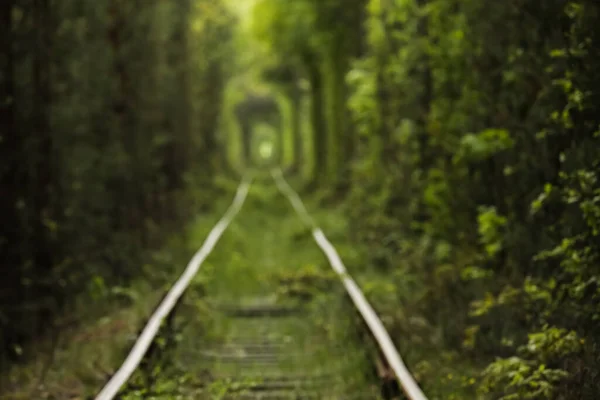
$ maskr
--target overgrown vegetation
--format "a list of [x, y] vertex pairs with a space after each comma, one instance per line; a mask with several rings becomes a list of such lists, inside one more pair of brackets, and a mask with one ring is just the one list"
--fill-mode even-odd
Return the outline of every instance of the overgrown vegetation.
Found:
[[224, 65], [231, 55], [227, 42], [231, 19], [220, 1], [121, 1], [107, 0], [88, 2], [41, 0], [37, 1], [7, 0], [0, 5], [0, 263], [4, 272], [0, 288], [0, 369], [28, 358], [29, 341], [67, 328], [82, 295], [89, 307], [90, 303], [106, 304], [117, 295], [115, 287], [127, 288], [137, 278], [161, 283], [172, 274], [172, 266], [157, 274], [149, 254], [163, 244], [171, 232], [180, 232], [184, 220], [210, 205], [214, 191], [211, 186], [221, 158], [215, 143], [221, 97], [228, 72]]
[[[214, 177], [258, 166], [278, 164], [325, 205], [339, 205], [349, 221], [321, 221], [379, 312], [429, 398], [552, 399], [595, 399], [600, 367], [599, 283], [600, 189], [599, 175], [600, 101], [600, 4], [592, 0], [485, 2], [473, 0], [269, 0], [98, 1], [83, 6], [74, 1], [6, 0], [0, 6], [0, 221], [0, 262], [7, 272], [0, 286], [0, 322], [3, 360], [18, 361], [27, 353], [27, 342], [61, 326], [54, 316], [69, 310], [79, 294], [101, 303], [122, 295], [136, 278], [159, 280], [157, 269], [145, 268], [148, 250], [157, 247], [191, 215], [210, 206]], [[283, 289], [300, 297], [313, 295], [309, 270], [306, 277], [283, 278]], [[240, 277], [237, 271], [215, 286], [228, 285]], [[274, 210], [254, 203], [255, 209], [269, 214]], [[227, 131], [220, 148], [217, 130]], [[261, 158], [265, 142], [272, 157]]]
[[[476, 369], [463, 377], [472, 397], [499, 398], [595, 398], [598, 384], [598, 260], [599, 174], [598, 141], [600, 134], [597, 107], [600, 88], [597, 71], [600, 61], [599, 4], [586, 0], [483, 2], [468, 0], [444, 0], [296, 1], [292, 4], [273, 0], [262, 0], [256, 9], [258, 30], [282, 65], [310, 82], [316, 151], [323, 153], [330, 167], [317, 163], [323, 182], [349, 188], [346, 205], [351, 221], [352, 240], [363, 249], [365, 263], [355, 270], [367, 273], [374, 286], [380, 278], [392, 283], [387, 291], [373, 296], [412, 365], [419, 369], [418, 361], [446, 365], [456, 362], [426, 353], [425, 348], [445, 349]], [[440, 398], [451, 398], [447, 387], [438, 392], [441, 380], [436, 369], [421, 377], [427, 393]], [[403, 344], [416, 328], [410, 321], [421, 317], [420, 346]], [[349, 123], [343, 110], [351, 110], [352, 128]], [[351, 176], [343, 173], [351, 161]]]

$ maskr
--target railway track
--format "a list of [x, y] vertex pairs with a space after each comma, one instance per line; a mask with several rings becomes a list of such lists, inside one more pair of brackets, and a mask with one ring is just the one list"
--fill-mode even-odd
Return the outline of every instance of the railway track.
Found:
[[[245, 305], [229, 305], [225, 308], [217, 307], [213, 310], [226, 325], [225, 333], [214, 341], [199, 340], [190, 332], [186, 333], [186, 343], [181, 349], [195, 348], [195, 351], [183, 350], [174, 357], [182, 363], [179, 368], [196, 376], [204, 376], [204, 381], [195, 391], [185, 394], [189, 398], [252, 399], [378, 399], [377, 387], [370, 385], [369, 380], [356, 372], [365, 363], [364, 354], [344, 354], [343, 345], [334, 343], [323, 328], [311, 322], [315, 312], [308, 303], [292, 307], [283, 305], [275, 301], [274, 296], [243, 299]], [[321, 309], [318, 314], [323, 317]]]
[[[245, 179], [240, 185], [233, 203], [151, 317], [123, 364], [97, 396], [97, 400], [150, 398], [163, 399], [382, 399], [380, 383], [372, 367], [372, 354], [378, 350], [383, 354], [408, 399], [421, 400], [427, 399], [408, 371], [379, 319], [347, 272], [335, 249], [311, 218], [298, 196], [286, 182], [279, 170], [272, 173], [280, 193], [286, 196], [296, 211], [295, 222], [281, 220], [279, 227], [253, 233], [262, 236], [260, 241], [242, 251], [251, 263], [241, 269], [227, 269], [228, 262], [209, 259], [211, 251], [221, 245], [236, 249], [244, 243], [244, 233], [231, 221], [245, 218], [243, 213], [236, 217], [246, 199], [251, 183]], [[282, 245], [280, 231], [302, 220], [302, 242]], [[329, 274], [316, 267], [311, 274], [280, 263], [303, 263], [327, 260], [331, 267]], [[377, 346], [364, 344], [357, 319], [362, 319]], [[295, 246], [311, 246], [306, 260], [295, 259]], [[141, 369], [151, 372], [145, 380], [136, 379], [136, 389], [130, 382]], [[197, 280], [198, 272], [207, 259], [205, 280]], [[182, 297], [186, 289], [193, 292], [203, 292], [201, 296]], [[149, 354], [164, 352], [162, 358], [166, 364]], [[241, 257], [229, 251], [223, 251], [223, 257]], [[288, 275], [284, 278], [279, 272], [287, 267]], [[292, 218], [288, 207], [286, 218]], [[253, 221], [253, 227], [262, 223]], [[222, 235], [224, 243], [218, 243]]]

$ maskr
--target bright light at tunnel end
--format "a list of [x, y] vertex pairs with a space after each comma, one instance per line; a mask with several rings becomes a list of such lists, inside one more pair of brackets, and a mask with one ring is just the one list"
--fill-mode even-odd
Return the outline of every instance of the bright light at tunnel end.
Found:
[[270, 159], [273, 153], [273, 143], [269, 141], [265, 141], [260, 144], [259, 148], [259, 152], [261, 159], [266, 160]]

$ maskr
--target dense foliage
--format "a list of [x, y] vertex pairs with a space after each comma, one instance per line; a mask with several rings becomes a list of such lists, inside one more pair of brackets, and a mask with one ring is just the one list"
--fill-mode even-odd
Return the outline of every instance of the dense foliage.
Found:
[[[251, 0], [218, 0], [145, 1], [5, 0], [0, 6], [0, 260], [5, 272], [0, 287], [0, 338], [3, 355], [17, 359], [29, 337], [39, 337], [79, 293], [106, 299], [111, 285], [125, 285], [144, 274], [144, 254], [199, 206], [206, 206], [213, 176], [226, 170], [241, 170], [257, 160], [280, 163], [315, 188], [330, 189], [325, 199], [342, 203], [350, 223], [349, 238], [363, 259], [351, 265], [430, 398], [551, 399], [595, 399], [600, 367], [600, 270], [600, 152], [600, 75], [600, 4], [594, 0], [501, 1], [453, 0]], [[218, 150], [219, 114], [227, 114], [228, 149]], [[235, 8], [249, 25], [236, 32], [232, 12]], [[263, 151], [277, 160], [261, 159]]]
[[310, 91], [310, 110], [307, 117], [311, 121], [312, 146], [316, 174], [312, 178], [321, 183], [339, 184], [347, 176], [349, 161], [354, 150], [353, 130], [347, 117], [348, 109], [345, 99], [348, 93], [348, 88], [345, 84], [345, 76], [352, 58], [360, 53], [361, 34], [360, 24], [365, 0], [339, 1], [302, 0], [291, 2], [283, 2], [276, 0], [258, 0], [254, 9], [254, 34], [264, 43], [271, 53], [271, 65], [267, 65], [266, 78], [286, 86], [288, 96], [292, 96], [292, 102], [297, 103], [295, 90], [304, 82]]
[[[468, 394], [492, 398], [594, 398], [597, 390], [600, 287], [598, 281], [600, 195], [598, 143], [600, 133], [597, 106], [600, 95], [600, 81], [596, 72], [600, 65], [599, 4], [590, 0], [486, 2], [471, 0], [447, 0], [293, 1], [262, 0], [256, 8], [258, 31], [281, 61], [310, 83], [314, 134], [319, 171], [335, 171], [321, 176], [344, 180], [343, 166], [352, 161], [351, 186], [347, 204], [353, 225], [351, 233], [377, 271], [395, 284], [375, 296], [400, 344], [415, 328], [410, 317], [423, 317], [420, 339], [453, 353], [480, 372], [463, 377]], [[450, 398], [450, 392], [435, 393], [441, 382], [438, 369], [426, 368], [426, 354], [408, 351], [410, 360], [432, 395]], [[350, 128], [345, 110], [350, 110], [353, 124]], [[407, 311], [398, 314], [398, 303]]]
[[[434, 1], [427, 3], [372, 4], [369, 20], [372, 53], [358, 62], [352, 72], [359, 87], [352, 99], [357, 120], [365, 132], [380, 131], [379, 142], [366, 147], [382, 146], [357, 169], [355, 177], [365, 184], [373, 181], [368, 165], [382, 160], [381, 169], [387, 180], [376, 180], [385, 223], [373, 221], [373, 209], [366, 207], [356, 215], [357, 223], [365, 219], [372, 221], [376, 248], [387, 241], [387, 266], [396, 267], [399, 259], [412, 260], [404, 266], [419, 279], [423, 292], [414, 304], [428, 320], [444, 328], [444, 342], [453, 348], [460, 346], [478, 362], [488, 362], [477, 391], [495, 398], [593, 398], [596, 391], [598, 363], [598, 289], [597, 285], [598, 229], [598, 117], [595, 109], [600, 88], [595, 71], [600, 61], [596, 24], [600, 10], [597, 3], [565, 1], [482, 4], [471, 1]], [[368, 192], [355, 191], [357, 204], [363, 204]]]
[[0, 359], [22, 357], [28, 340], [61, 328], [55, 317], [69, 308], [81, 293], [105, 302], [112, 286], [125, 285], [143, 274], [146, 249], [155, 249], [182, 220], [210, 201], [210, 186], [220, 158], [215, 137], [220, 103], [227, 72], [224, 65], [231, 52], [227, 42], [231, 23], [223, 3], [210, 0], [169, 2], [155, 0], [133, 1], [103, 0], [97, 1], [7, 0], [0, 3], [0, 231], [0, 263], [3, 272], [0, 287]]

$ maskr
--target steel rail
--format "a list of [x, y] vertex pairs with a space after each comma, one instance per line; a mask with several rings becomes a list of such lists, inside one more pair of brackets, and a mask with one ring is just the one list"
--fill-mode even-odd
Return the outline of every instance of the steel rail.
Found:
[[119, 369], [111, 378], [96, 397], [95, 400], [112, 400], [138, 367], [153, 340], [156, 336], [162, 323], [172, 310], [197, 273], [203, 263], [215, 246], [220, 237], [241, 208], [246, 198], [252, 179], [245, 177], [238, 187], [234, 200], [224, 215], [210, 232], [202, 246], [195, 254], [182, 274], [174, 284], [147, 323], [127, 357]]
[[311, 227], [313, 237], [328, 259], [333, 269], [337, 273], [356, 307], [367, 324], [404, 392], [409, 400], [428, 400], [406, 366], [379, 317], [367, 300], [359, 287], [348, 273], [342, 261], [334, 247], [328, 240], [322, 231], [310, 216], [299, 196], [285, 180], [280, 169], [272, 170], [272, 175], [279, 189], [288, 199], [302, 220]]

